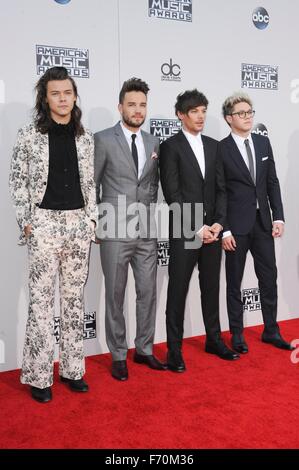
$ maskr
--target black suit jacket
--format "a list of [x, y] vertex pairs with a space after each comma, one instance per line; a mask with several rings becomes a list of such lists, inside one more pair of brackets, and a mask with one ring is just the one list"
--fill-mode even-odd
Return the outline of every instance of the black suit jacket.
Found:
[[256, 184], [253, 183], [248, 169], [231, 134], [219, 143], [219, 150], [223, 165], [224, 171], [227, 195], [227, 219], [223, 230], [231, 230], [232, 233], [238, 235], [245, 235], [249, 233], [255, 223], [256, 217], [257, 199], [260, 212], [261, 220], [265, 230], [272, 230], [272, 220], [270, 210], [270, 206], [272, 211], [273, 220], [284, 220], [283, 208], [280, 189], [279, 181], [277, 177], [271, 144], [268, 138], [261, 135], [251, 134], [255, 150], [256, 164]]
[[[165, 199], [169, 205], [175, 202], [181, 204], [186, 203], [190, 203], [193, 208], [195, 203], [203, 203], [203, 222], [209, 225], [217, 222], [223, 225], [225, 221], [226, 207], [226, 198], [224, 177], [221, 159], [218, 158], [218, 142], [212, 138], [202, 135], [205, 161], [205, 178], [204, 180], [199, 165], [190, 145], [183, 132], [179, 131], [176, 135], [172, 136], [161, 144], [159, 161], [160, 163], [160, 173], [161, 183]], [[191, 212], [191, 229], [197, 231], [201, 228], [202, 224], [195, 220], [194, 215], [194, 209]], [[170, 213], [170, 236], [172, 236], [172, 219]]]

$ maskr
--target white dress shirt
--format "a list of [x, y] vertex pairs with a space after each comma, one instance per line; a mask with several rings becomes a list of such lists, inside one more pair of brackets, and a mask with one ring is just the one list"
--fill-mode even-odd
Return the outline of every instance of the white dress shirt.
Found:
[[256, 162], [255, 151], [253, 143], [251, 134], [250, 134], [245, 138], [238, 135], [232, 132], [231, 135], [233, 138], [239, 150], [246, 165], [249, 171], [249, 162], [246, 148], [245, 144], [245, 140], [248, 140], [252, 154], [253, 158], [254, 173], [255, 179], [256, 181]]
[[183, 128], [182, 131], [187, 139], [197, 160], [199, 166], [202, 174], [204, 179], [205, 177], [205, 162], [203, 145], [202, 140], [201, 133], [198, 133], [196, 136], [190, 133]]
[[[146, 163], [146, 155], [145, 148], [140, 128], [137, 132], [133, 132], [128, 129], [124, 126], [123, 122], [120, 122], [121, 127], [123, 131], [131, 153], [132, 139], [132, 134], [136, 134], [135, 144], [136, 144], [138, 155], [138, 179], [141, 177], [145, 163]], [[133, 161], [133, 156], [132, 159]]]
[[[205, 178], [205, 165], [204, 152], [202, 140], [201, 135], [199, 132], [196, 136], [190, 133], [182, 127], [182, 131], [187, 139], [197, 160], [199, 166], [202, 174], [203, 178]], [[195, 233], [201, 238], [203, 228], [206, 226], [204, 225]]]

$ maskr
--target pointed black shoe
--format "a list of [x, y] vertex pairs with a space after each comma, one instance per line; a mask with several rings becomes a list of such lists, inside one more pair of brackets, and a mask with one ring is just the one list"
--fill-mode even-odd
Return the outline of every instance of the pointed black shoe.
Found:
[[112, 362], [112, 369], [111, 373], [113, 378], [118, 379], [116, 380], [124, 381], [128, 379], [128, 373], [127, 364], [126, 360], [118, 360]]
[[221, 358], [221, 359], [228, 360], [236, 360], [240, 358], [239, 354], [229, 349], [222, 340], [218, 340], [217, 342], [207, 342], [205, 346], [205, 350], [207, 353], [214, 354]]
[[88, 385], [82, 378], [76, 380], [67, 378], [60, 376], [60, 380], [68, 385], [71, 390], [77, 392], [87, 392], [89, 389]]
[[51, 387], [47, 387], [42, 389], [32, 386], [31, 387], [31, 394], [33, 399], [41, 403], [45, 403], [51, 401], [52, 399], [52, 394]]
[[142, 355], [135, 352], [133, 359], [134, 362], [139, 364], [143, 364], [147, 365], [150, 368], [156, 370], [165, 370], [167, 369], [167, 365], [160, 362], [155, 356], [151, 355]]
[[272, 337], [270, 336], [262, 335], [262, 342], [269, 344], [271, 344], [277, 348], [291, 351], [295, 349], [292, 345], [284, 340], [280, 335], [276, 335]]
[[172, 371], [174, 372], [178, 372], [180, 373], [185, 371], [186, 369], [185, 363], [182, 354], [180, 350], [175, 351], [169, 350], [167, 354], [167, 368]]
[[243, 354], [249, 353], [248, 352], [248, 346], [244, 339], [243, 335], [241, 334], [233, 334], [231, 339], [232, 349], [237, 352]]

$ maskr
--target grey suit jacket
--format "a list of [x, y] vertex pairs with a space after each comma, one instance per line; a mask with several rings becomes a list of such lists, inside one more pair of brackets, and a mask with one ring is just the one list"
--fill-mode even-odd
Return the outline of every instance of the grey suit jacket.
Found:
[[[114, 127], [106, 129], [95, 134], [95, 176], [97, 199], [99, 206], [99, 222], [97, 232], [97, 237], [103, 239], [128, 240], [136, 237], [149, 238], [155, 237], [153, 230], [149, 231], [155, 227], [153, 215], [150, 206], [157, 201], [157, 196], [159, 180], [158, 163], [159, 139], [141, 130], [146, 154], [146, 162], [141, 176], [138, 180], [137, 172], [131, 152], [119, 122]], [[132, 230], [133, 225], [137, 230]]]

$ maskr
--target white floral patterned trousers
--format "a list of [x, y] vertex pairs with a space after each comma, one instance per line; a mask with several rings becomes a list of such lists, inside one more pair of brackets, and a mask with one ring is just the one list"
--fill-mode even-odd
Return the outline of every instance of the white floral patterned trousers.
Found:
[[94, 230], [93, 222], [87, 218], [84, 209], [64, 211], [58, 211], [36, 208], [33, 218], [31, 234], [28, 239], [29, 261], [29, 311], [26, 330], [21, 379], [22, 383], [41, 388], [50, 387], [53, 382], [53, 369], [55, 340], [54, 333], [54, 305], [56, 278], [59, 274], [60, 314], [59, 375], [72, 379], [80, 379], [85, 373], [83, 342], [84, 303], [83, 292], [88, 272], [88, 264], [91, 238]]

